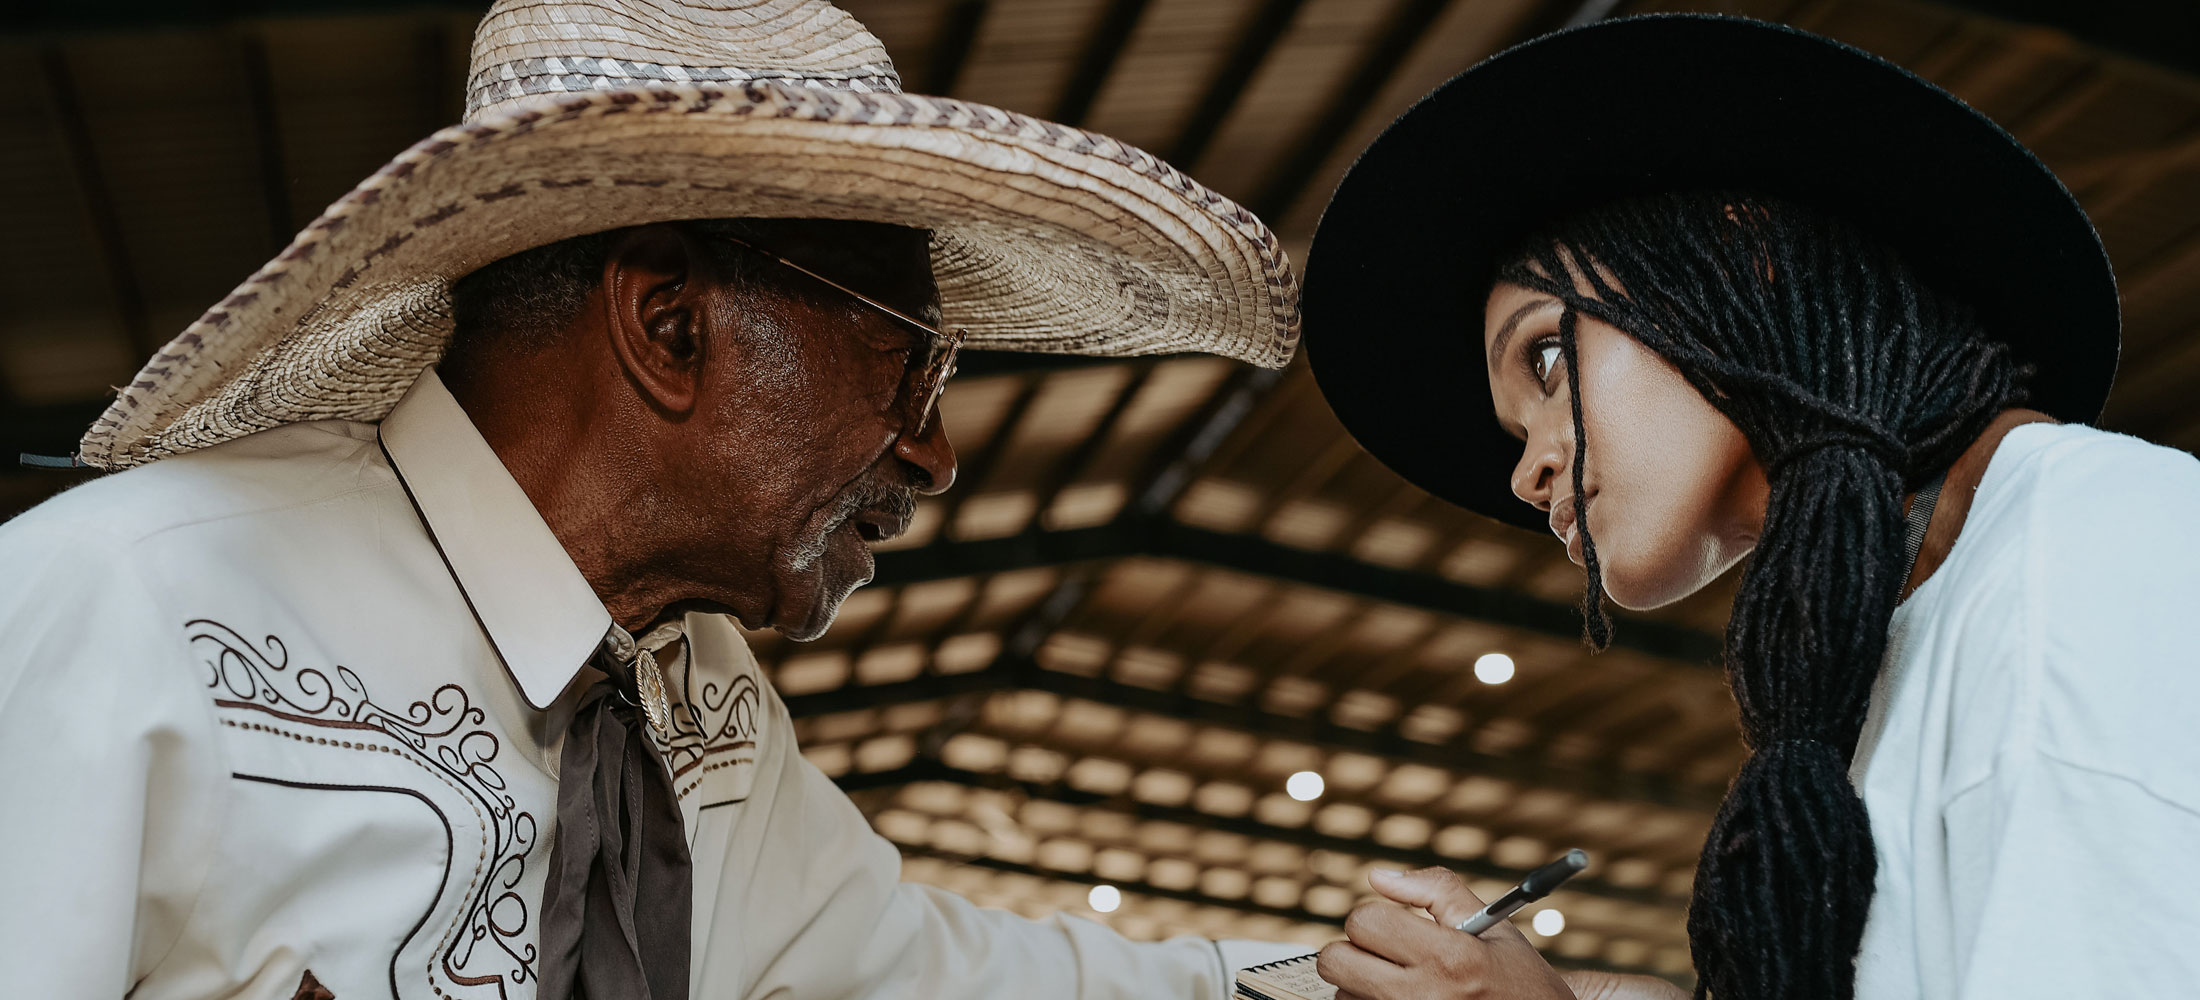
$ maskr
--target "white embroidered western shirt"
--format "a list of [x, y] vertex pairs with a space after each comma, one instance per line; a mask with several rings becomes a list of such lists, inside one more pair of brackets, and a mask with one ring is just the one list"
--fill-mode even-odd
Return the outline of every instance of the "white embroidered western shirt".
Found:
[[[587, 662], [612, 620], [510, 475], [431, 371], [381, 425], [335, 421], [287, 426], [87, 483], [0, 528], [0, 866], [0, 982], [8, 995], [32, 997], [289, 998], [322, 989], [337, 998], [518, 999], [534, 996], [541, 893], [554, 829], [559, 747]], [[665, 666], [676, 726], [661, 746], [673, 771], [695, 863], [692, 982], [697, 999], [759, 997], [1228, 997], [1231, 960], [1203, 939], [1134, 945], [1096, 924], [1066, 917], [1037, 923], [899, 880], [899, 857], [834, 785], [798, 754], [787, 713], [726, 618], [689, 615], [686, 652]], [[1277, 955], [1245, 948], [1243, 965]]]

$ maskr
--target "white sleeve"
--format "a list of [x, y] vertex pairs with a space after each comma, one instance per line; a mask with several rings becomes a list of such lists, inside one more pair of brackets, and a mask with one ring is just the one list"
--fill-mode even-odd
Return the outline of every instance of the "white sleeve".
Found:
[[1957, 941], [1956, 1000], [2026, 1000], [2030, 998], [2189, 996], [2200, 983], [2200, 839], [2200, 815], [2163, 799], [2128, 778], [2096, 772], [2039, 753], [1951, 801], [1943, 813], [1952, 847], [1948, 873], [1954, 927], [1973, 929], [1969, 942]]
[[2005, 624], [2023, 639], [2008, 676], [2026, 692], [1989, 777], [1943, 805], [1958, 995], [1966, 1000], [2101, 996], [2188, 996], [2200, 989], [2200, 742], [2190, 722], [2200, 698], [2200, 646], [2193, 641], [2193, 615], [2200, 605], [2200, 467], [2191, 457], [2128, 438], [2053, 452], [2023, 556], [2024, 607]]
[[[950, 892], [902, 881], [899, 851], [874, 831], [846, 795], [795, 750], [792, 724], [774, 694], [768, 698], [757, 778], [745, 802], [701, 813], [703, 824], [727, 823], [724, 858], [697, 856], [696, 997], [700, 1000], [743, 998], [953, 998], [1013, 1000], [1227, 1000], [1234, 990], [1217, 943], [1196, 938], [1137, 944], [1094, 922], [1063, 915], [1036, 922], [1005, 911], [981, 908]], [[704, 828], [702, 842], [711, 843], [721, 831]]]
[[0, 906], [0, 961], [9, 994], [30, 997], [123, 996], [149, 972], [177, 941], [211, 859], [224, 781], [214, 747], [213, 721], [179, 638], [181, 622], [159, 613], [144, 583], [118, 554], [84, 551], [64, 532], [37, 534], [17, 524], [0, 541], [0, 632], [7, 637], [0, 659], [0, 861], [6, 906]]

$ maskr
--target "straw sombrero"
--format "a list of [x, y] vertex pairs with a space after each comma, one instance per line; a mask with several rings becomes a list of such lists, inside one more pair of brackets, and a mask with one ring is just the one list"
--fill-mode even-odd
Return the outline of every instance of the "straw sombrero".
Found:
[[853, 17], [821, 0], [498, 0], [480, 26], [473, 47], [465, 120], [416, 144], [331, 206], [282, 252], [158, 353], [82, 439], [82, 462], [120, 469], [292, 422], [326, 419], [379, 420], [441, 352], [451, 331], [449, 285], [487, 262], [571, 236], [656, 221], [726, 217], [808, 217], [865, 220], [929, 229], [945, 325], [965, 328], [972, 348], [1119, 356], [1198, 351], [1281, 368], [1297, 345], [1297, 284], [1277, 239], [1256, 217], [1149, 154], [1104, 136], [965, 101], [902, 94], [887, 52]]

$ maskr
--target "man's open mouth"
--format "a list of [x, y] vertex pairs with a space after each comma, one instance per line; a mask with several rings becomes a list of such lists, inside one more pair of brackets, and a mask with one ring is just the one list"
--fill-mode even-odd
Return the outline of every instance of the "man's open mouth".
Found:
[[878, 508], [871, 508], [857, 513], [851, 520], [855, 523], [859, 536], [868, 543], [879, 543], [898, 537], [907, 531], [910, 523], [910, 516], [895, 511]]

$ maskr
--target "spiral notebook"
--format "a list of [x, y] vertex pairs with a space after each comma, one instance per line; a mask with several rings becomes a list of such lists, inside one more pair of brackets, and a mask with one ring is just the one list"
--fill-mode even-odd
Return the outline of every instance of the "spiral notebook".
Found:
[[1333, 1000], [1338, 988], [1318, 977], [1315, 970], [1317, 955], [1307, 954], [1289, 959], [1246, 968], [1236, 974], [1236, 989], [1239, 995], [1254, 1000]]

